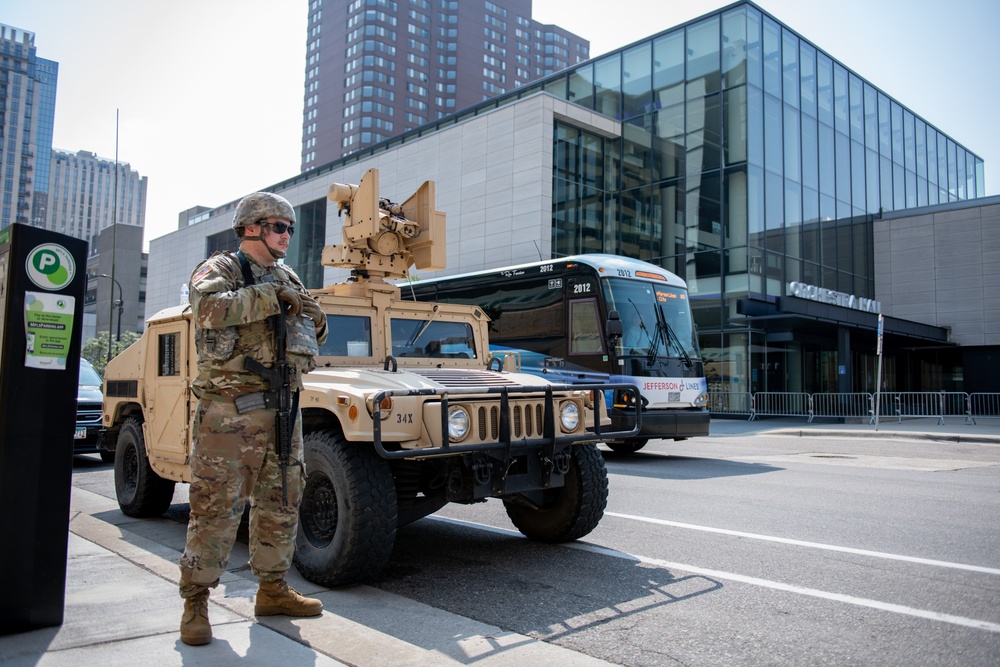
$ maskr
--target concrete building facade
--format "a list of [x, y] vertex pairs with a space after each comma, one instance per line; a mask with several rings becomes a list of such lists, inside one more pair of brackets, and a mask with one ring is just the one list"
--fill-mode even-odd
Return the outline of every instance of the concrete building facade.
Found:
[[148, 254], [143, 252], [143, 228], [123, 224], [107, 227], [94, 235], [87, 264], [88, 283], [84, 304], [83, 342], [101, 332], [110, 331], [115, 338], [120, 332], [131, 331], [141, 332], [145, 330], [146, 305], [146, 290]]
[[352, 0], [347, 6], [340, 0], [311, 0], [309, 12], [303, 117], [302, 171], [310, 170], [353, 152], [508, 91], [589, 58], [589, 42], [557, 26], [537, 23], [531, 19], [531, 0]]
[[[893, 281], [908, 279], [896, 263], [885, 268], [884, 239], [895, 239], [905, 267], [906, 240], [924, 224], [948, 224], [949, 211], [985, 194], [983, 160], [752, 3], [739, 2], [691, 21], [267, 188], [288, 197], [299, 213], [299, 231], [287, 261], [315, 288], [346, 276], [318, 266], [322, 246], [340, 241], [341, 221], [325, 197], [330, 182], [357, 182], [368, 167], [380, 168], [383, 196], [402, 201], [428, 178], [438, 183], [438, 208], [447, 213], [447, 275], [588, 252], [620, 254], [652, 262], [686, 279], [712, 392], [874, 392], [876, 374], [876, 333], [880, 313], [885, 317], [885, 391], [965, 390], [963, 371], [952, 362], [965, 340], [967, 315], [942, 302], [934, 314], [916, 313], [894, 293]], [[233, 202], [200, 214], [196, 223], [150, 243], [149, 312], [178, 302], [179, 288], [199, 260], [231, 239]], [[894, 217], [921, 207], [941, 207], [929, 223]], [[950, 299], [943, 289], [934, 298]], [[936, 251], [934, 262], [948, 261]]]
[[96, 251], [94, 240], [100, 232], [114, 223], [144, 228], [146, 208], [147, 177], [141, 175], [128, 164], [100, 157], [91, 152], [83, 150], [76, 152], [53, 150], [51, 159], [48, 213], [45, 228], [86, 240], [91, 245], [91, 253]]

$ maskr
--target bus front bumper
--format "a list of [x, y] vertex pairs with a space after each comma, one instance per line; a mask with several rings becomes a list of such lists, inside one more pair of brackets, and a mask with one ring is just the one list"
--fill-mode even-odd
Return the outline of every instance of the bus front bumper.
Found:
[[[660, 409], [658, 410], [643, 410], [640, 430], [636, 439], [679, 439], [705, 436], [709, 434], [710, 415], [707, 409]], [[629, 430], [634, 426], [634, 417], [631, 412], [613, 408], [611, 412], [612, 431]]]

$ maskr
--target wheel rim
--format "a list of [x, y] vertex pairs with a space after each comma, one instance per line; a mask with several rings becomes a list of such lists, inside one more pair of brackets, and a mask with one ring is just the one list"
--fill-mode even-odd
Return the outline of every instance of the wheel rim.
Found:
[[336, 533], [338, 518], [337, 496], [333, 483], [326, 475], [314, 474], [308, 477], [300, 509], [300, 523], [303, 534], [310, 544], [319, 548], [329, 545], [333, 540]]

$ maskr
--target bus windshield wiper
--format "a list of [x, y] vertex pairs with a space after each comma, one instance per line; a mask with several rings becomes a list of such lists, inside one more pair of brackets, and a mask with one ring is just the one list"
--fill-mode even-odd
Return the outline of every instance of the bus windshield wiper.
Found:
[[652, 350], [655, 351], [655, 344], [653, 341], [653, 336], [651, 336], [645, 324], [640, 310], [631, 298], [627, 299], [636, 311], [639, 322], [640, 329], [646, 334], [647, 341], [650, 345]]
[[691, 367], [692, 361], [683, 344], [677, 335], [666, 321], [658, 305], [656, 309], [657, 317], [658, 329], [663, 329], [666, 337], [666, 344], [669, 348], [672, 342], [680, 352], [684, 359], [686, 365]]

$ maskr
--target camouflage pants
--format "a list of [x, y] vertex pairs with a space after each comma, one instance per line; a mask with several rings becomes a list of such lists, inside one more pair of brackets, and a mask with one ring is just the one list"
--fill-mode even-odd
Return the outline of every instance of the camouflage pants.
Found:
[[304, 487], [303, 451], [300, 414], [296, 416], [290, 464], [287, 468], [287, 507], [282, 504], [281, 472], [274, 444], [274, 410], [260, 409], [240, 415], [233, 404], [218, 400], [199, 400], [194, 417], [194, 439], [191, 458], [190, 513], [185, 550], [180, 561], [182, 598], [192, 595], [203, 587], [215, 587], [226, 568], [248, 498], [251, 504], [249, 535], [250, 565], [254, 574], [263, 582], [281, 579], [291, 566], [298, 521], [298, 508]]

